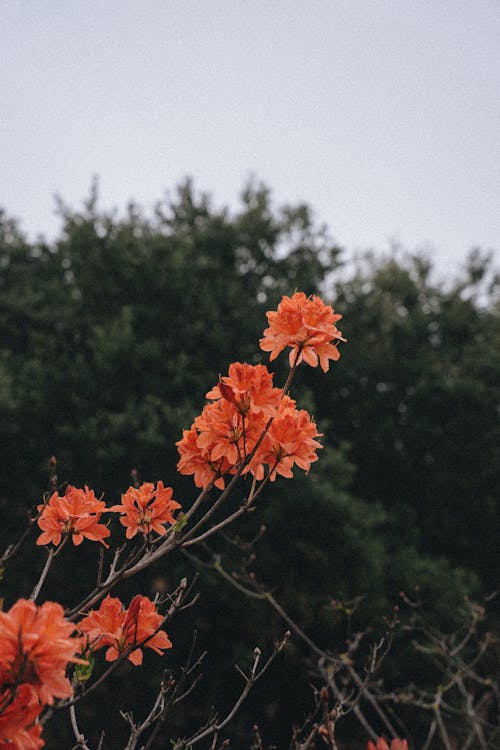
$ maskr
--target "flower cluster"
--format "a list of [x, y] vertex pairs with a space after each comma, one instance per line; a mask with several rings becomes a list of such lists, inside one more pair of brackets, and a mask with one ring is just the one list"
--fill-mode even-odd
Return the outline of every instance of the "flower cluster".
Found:
[[108, 595], [101, 604], [99, 610], [92, 610], [77, 626], [78, 630], [86, 635], [89, 649], [95, 651], [107, 646], [105, 657], [106, 661], [113, 661], [126, 651], [129, 660], [135, 665], [141, 665], [143, 658], [142, 646], [150, 648], [162, 656], [165, 649], [171, 648], [172, 644], [165, 631], [159, 629], [164, 619], [157, 611], [153, 602], [144, 596], [138, 595], [133, 598], [128, 609], [124, 609], [123, 605], [119, 599]]
[[165, 524], [175, 524], [175, 519], [171, 513], [182, 506], [172, 498], [173, 488], [163, 486], [163, 481], [159, 481], [155, 487], [153, 483], [143, 483], [139, 488], [131, 487], [122, 495], [122, 504], [112, 506], [109, 511], [121, 513], [120, 522], [126, 529], [126, 539], [131, 539], [139, 532], [146, 536], [153, 532], [163, 536], [166, 532]]
[[342, 316], [334, 313], [333, 308], [314, 295], [308, 297], [302, 292], [296, 292], [292, 297], [284, 296], [276, 311], [267, 312], [269, 325], [260, 341], [261, 350], [271, 352], [270, 361], [274, 360], [285, 347], [291, 347], [289, 358], [291, 367], [304, 361], [315, 368], [318, 364], [318, 360], [324, 372], [328, 372], [330, 359], [336, 361], [340, 356], [337, 346], [333, 341], [345, 341], [335, 324]]
[[[237, 362], [230, 365], [229, 371], [207, 395], [208, 402], [189, 430], [183, 430], [183, 438], [176, 443], [180, 456], [177, 468], [181, 474], [193, 475], [196, 487], [205, 488], [211, 483], [222, 490], [225, 486], [224, 476], [251, 472], [258, 481], [266, 476], [273, 481], [278, 473], [285, 477], [293, 477], [292, 467], [296, 465], [307, 472], [313, 462], [317, 460], [316, 450], [322, 446], [315, 439], [320, 436], [312, 419], [306, 411], [297, 409], [294, 401], [280, 389], [273, 386], [273, 376], [264, 365], [253, 365]], [[329, 360], [336, 360], [340, 357], [336, 342], [345, 340], [334, 324], [342, 317], [316, 296], [307, 297], [303, 292], [297, 292], [292, 297], [284, 296], [276, 310], [267, 313], [269, 325], [260, 342], [261, 349], [269, 351], [271, 362], [285, 347], [291, 347], [290, 366], [294, 367], [303, 361], [313, 366], [320, 364], [325, 373], [329, 368]]]
[[44, 705], [51, 704], [55, 698], [64, 698], [72, 695], [72, 687], [65, 674], [68, 663], [81, 661], [74, 656], [80, 647], [80, 638], [71, 637], [75, 626], [66, 620], [61, 605], [53, 602], [46, 602], [38, 607], [33, 601], [19, 599], [8, 612], [0, 612], [0, 747], [8, 746], [21, 750], [35, 750], [43, 745], [40, 725], [34, 724]]
[[291, 478], [293, 464], [308, 472], [311, 464], [317, 460], [316, 450], [322, 446], [315, 438], [319, 437], [315, 423], [306, 411], [297, 409], [295, 402], [272, 384], [273, 376], [264, 365], [253, 365], [238, 362], [230, 365], [228, 374], [207, 394], [208, 402], [189, 430], [184, 430], [182, 439], [177, 442], [180, 457], [177, 470], [182, 474], [193, 475], [196, 486], [205, 487], [211, 482], [221, 489], [225, 487], [224, 476], [251, 472], [258, 480], [263, 479], [267, 472], [270, 480], [274, 480], [277, 473]]
[[57, 546], [65, 536], [71, 536], [72, 540], [75, 545], [81, 544], [84, 538], [94, 541], [100, 541], [105, 547], [109, 547], [103, 540], [111, 535], [106, 525], [99, 523], [102, 513], [107, 510], [103, 501], [97, 500], [95, 493], [86, 486], [82, 490], [68, 484], [64, 496], [59, 496], [57, 491], [53, 493], [47, 504], [38, 505], [39, 517], [38, 524], [43, 531], [37, 539], [37, 545], [46, 545], [51, 543]]
[[155, 532], [161, 536], [166, 533], [165, 524], [176, 523], [172, 513], [182, 506], [172, 498], [172, 488], [164, 486], [160, 480], [155, 487], [152, 483], [143, 483], [139, 488], [131, 487], [122, 495], [122, 503], [107, 509], [103, 501], [96, 499], [94, 491], [86, 487], [81, 489], [68, 485], [64, 496], [60, 496], [55, 491], [47, 503], [39, 505], [40, 516], [37, 523], [43, 531], [37, 539], [37, 545], [46, 545], [50, 543], [58, 546], [64, 538], [71, 536], [75, 545], [81, 544], [84, 538], [99, 542], [108, 547], [104, 539], [110, 536], [110, 530], [105, 524], [99, 523], [103, 512], [117, 512], [121, 514], [120, 522], [126, 529], [126, 539], [133, 538], [139, 531], [145, 535]]

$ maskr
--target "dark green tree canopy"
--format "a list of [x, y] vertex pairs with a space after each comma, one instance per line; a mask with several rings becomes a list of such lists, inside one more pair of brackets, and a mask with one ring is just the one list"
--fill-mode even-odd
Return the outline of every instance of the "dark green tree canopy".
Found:
[[[126, 487], [132, 467], [147, 479], [161, 478], [180, 487], [189, 496], [192, 486], [175, 475], [175, 442], [202, 405], [205, 393], [232, 360], [265, 361], [257, 341], [266, 324], [265, 311], [274, 308], [281, 295], [299, 288], [307, 293], [322, 292], [344, 316], [342, 328], [348, 340], [340, 363], [326, 379], [305, 368], [299, 374], [297, 389], [325, 431], [325, 442], [345, 457], [334, 473], [341, 483], [348, 458], [349, 491], [373, 513], [395, 556], [409, 546], [475, 571], [489, 585], [494, 586], [494, 531], [499, 529], [495, 494], [499, 478], [500, 333], [497, 279], [492, 278], [491, 260], [475, 251], [460, 279], [446, 286], [436, 281], [427, 258], [371, 257], [340, 271], [341, 253], [324, 227], [317, 226], [307, 205], [274, 207], [268, 188], [250, 183], [242, 193], [240, 210], [218, 209], [187, 180], [171, 199], [160, 201], [151, 217], [132, 204], [123, 217], [99, 210], [95, 185], [82, 210], [76, 212], [60, 203], [62, 230], [56, 242], [28, 242], [4, 212], [0, 217], [0, 325], [3, 343], [0, 361], [0, 403], [2, 410], [2, 496], [20, 508], [39, 500], [49, 456], [57, 455], [61, 480], [91, 484], [101, 491], [115, 495]], [[331, 480], [327, 461], [318, 465], [318, 485]], [[277, 379], [286, 372], [279, 363]]]

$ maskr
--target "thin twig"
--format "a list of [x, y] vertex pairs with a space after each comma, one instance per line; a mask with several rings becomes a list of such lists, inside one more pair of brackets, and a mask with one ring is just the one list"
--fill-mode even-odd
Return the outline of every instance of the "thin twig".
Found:
[[48, 556], [38, 581], [34, 588], [30, 597], [31, 600], [36, 601], [50, 568], [55, 554], [54, 548], [51, 548], [48, 553]]
[[290, 635], [289, 631], [286, 632], [281, 642], [277, 644], [262, 668], [258, 670], [261, 652], [257, 647], [254, 651], [254, 661], [249, 675], [246, 675], [239, 667], [235, 666], [245, 680], [244, 686], [239, 696], [225, 718], [218, 722], [216, 717], [203, 728], [193, 735], [188, 739], [177, 740], [172, 750], [182, 750], [195, 744], [207, 737], [219, 733], [234, 717], [245, 700], [254, 685], [266, 672], [278, 654], [282, 651], [289, 639]]
[[70, 717], [71, 723], [75, 737], [76, 741], [76, 747], [85, 750], [90, 750], [86, 742], [84, 735], [80, 731], [77, 723], [75, 706], [71, 704], [70, 709]]

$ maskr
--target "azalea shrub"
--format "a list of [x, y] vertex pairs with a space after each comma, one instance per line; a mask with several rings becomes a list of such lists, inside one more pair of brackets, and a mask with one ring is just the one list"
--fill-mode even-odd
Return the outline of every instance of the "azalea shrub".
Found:
[[[277, 310], [268, 313], [269, 324], [260, 343], [272, 361], [283, 349], [290, 347], [290, 374], [283, 388], [273, 385], [273, 374], [262, 364], [233, 363], [207, 395], [207, 405], [178, 442], [179, 455], [178, 472], [192, 476], [201, 493], [193, 505], [180, 514], [181, 504], [173, 498], [173, 491], [160, 481], [155, 485], [147, 482], [126, 489], [119, 504], [108, 506], [89, 486], [57, 488], [39, 504], [32, 524], [41, 531], [35, 543], [47, 549], [47, 560], [29, 598], [21, 598], [0, 614], [0, 746], [35, 749], [44, 745], [43, 725], [61, 706], [70, 712], [77, 745], [87, 746], [77, 724], [75, 707], [107, 674], [95, 663], [102, 648], [108, 663], [128, 659], [134, 666], [141, 666], [145, 647], [161, 656], [173, 646], [163, 626], [185, 599], [186, 581], [181, 582], [176, 592], [156, 601], [137, 593], [128, 606], [109, 592], [119, 584], [178, 547], [195, 545], [231, 523], [253, 506], [265, 485], [279, 476], [292, 478], [294, 466], [307, 472], [321, 447], [315, 422], [305, 410], [299, 409], [288, 393], [295, 369], [303, 361], [328, 371], [330, 361], [339, 359], [338, 342], [344, 341], [335, 324], [342, 317], [317, 297], [298, 293], [283, 299]], [[77, 546], [85, 542], [97, 542], [108, 552], [112, 539], [112, 514], [116, 514], [125, 530], [125, 543], [118, 538], [112, 560], [101, 554], [97, 584], [84, 599], [64, 610], [61, 603], [48, 601], [37, 605], [46, 579], [68, 541]], [[250, 488], [242, 508], [210, 526], [210, 517], [228, 496], [236, 481], [251, 476]], [[133, 728], [128, 746], [134, 748], [143, 732], [153, 732], [165, 718], [162, 700], [146, 721]], [[1, 563], [7, 566], [29, 536], [24, 533], [19, 542], [7, 548]], [[191, 745], [202, 737], [178, 740], [176, 747]], [[257, 663], [248, 684], [257, 678]], [[216, 735], [216, 724], [205, 735]], [[126, 546], [138, 538], [137, 546], [130, 548]], [[168, 603], [166, 614], [159, 612]]]
[[[90, 706], [99, 689], [125, 661], [138, 671], [137, 686], [146, 652], [168, 665], [168, 654], [177, 649], [168, 626], [179, 613], [196, 604], [197, 594], [194, 582], [181, 579], [173, 590], [158, 592], [151, 598], [138, 591], [126, 600], [120, 591], [159, 561], [178, 550], [188, 555], [207, 550], [245, 515], [259, 510], [259, 498], [270, 483], [292, 478], [299, 471], [308, 473], [322, 446], [317, 425], [307, 410], [298, 407], [290, 392], [295, 373], [300, 366], [320, 367], [324, 374], [340, 357], [340, 346], [346, 342], [336, 324], [342, 317], [320, 298], [297, 292], [282, 299], [276, 310], [267, 313], [268, 325], [259, 344], [271, 361], [287, 349], [289, 370], [283, 386], [277, 385], [266, 365], [234, 362], [206, 394], [206, 405], [177, 442], [179, 474], [191, 477], [200, 494], [189, 506], [162, 482], [136, 482], [123, 492], [120, 503], [97, 496], [91, 487], [53, 486], [36, 508], [27, 529], [4, 551], [0, 566], [5, 576], [14, 570], [15, 558], [25, 544], [46, 548], [46, 560], [30, 591], [23, 591], [0, 612], [0, 750], [35, 750], [44, 746], [45, 727], [63, 713], [69, 714], [75, 748], [94, 750], [85, 734], [80, 708]], [[291, 748], [337, 747], [336, 725], [344, 715], [355, 715], [370, 750], [409, 750], [408, 742], [386, 704], [395, 698], [371, 681], [383, 659], [383, 649], [377, 644], [366, 658], [362, 677], [356, 659], [362, 634], [351, 635], [341, 651], [323, 649], [312, 641], [251, 574], [243, 581], [229, 575], [215, 552], [212, 568], [249, 598], [264, 599], [283, 617], [283, 634], [266, 653], [255, 647], [249, 669], [238, 668], [243, 683], [230, 710], [221, 714], [211, 711], [185, 735], [177, 736], [169, 723], [177, 707], [194, 696], [201, 659], [193, 649], [185, 655], [184, 666], [176, 675], [166, 667], [155, 698], [145, 715], [136, 718], [126, 705], [119, 708], [129, 731], [125, 750], [171, 747], [184, 750], [198, 745], [214, 749], [231, 746], [226, 732], [251, 691], [294, 637], [303, 640], [318, 660], [317, 676], [324, 686], [314, 692], [311, 712], [293, 731]], [[89, 572], [85, 595], [77, 601], [42, 601], [45, 584], [62, 562], [67, 546], [94, 545], [99, 552], [96, 570]], [[430, 724], [428, 748], [436, 735], [449, 750], [453, 745], [439, 710]], [[471, 748], [478, 737], [481, 744], [492, 722], [473, 713]], [[464, 690], [468, 698], [469, 661], [461, 662], [451, 687]], [[463, 652], [479, 621], [477, 613], [464, 640], [449, 646], [448, 660]], [[236, 509], [226, 502], [238, 484], [245, 496]], [[117, 747], [104, 728], [95, 750]], [[255, 723], [250, 744], [257, 750], [265, 746]]]

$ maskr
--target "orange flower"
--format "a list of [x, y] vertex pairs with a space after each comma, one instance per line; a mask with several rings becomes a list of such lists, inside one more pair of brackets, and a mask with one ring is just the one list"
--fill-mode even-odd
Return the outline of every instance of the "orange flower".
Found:
[[102, 513], [106, 511], [105, 503], [96, 499], [94, 492], [87, 487], [81, 489], [68, 485], [64, 496], [59, 496], [57, 492], [54, 492], [47, 504], [38, 505], [38, 510], [42, 512], [37, 522], [43, 533], [37, 539], [37, 545], [44, 545], [52, 543], [56, 546], [60, 544], [62, 536], [71, 535], [74, 545], [80, 545], [85, 537], [90, 540], [100, 542], [106, 547], [110, 546], [104, 542], [104, 538], [110, 536], [110, 531], [105, 525], [99, 523]]
[[135, 665], [141, 665], [143, 658], [141, 646], [151, 648], [162, 656], [164, 651], [172, 646], [166, 632], [158, 629], [163, 619], [156, 610], [154, 603], [144, 596], [138, 595], [133, 598], [128, 610], [125, 610], [120, 600], [109, 595], [101, 603], [100, 609], [91, 611], [77, 626], [79, 630], [87, 635], [90, 647], [95, 650], [108, 646], [105, 657], [106, 661], [115, 661], [118, 656], [131, 647], [139, 646], [128, 654], [127, 658]]
[[197, 442], [200, 448], [209, 452], [212, 463], [225, 458], [230, 467], [233, 467], [241, 461], [244, 456], [243, 436], [244, 432], [244, 421], [240, 412], [231, 402], [223, 399], [206, 405], [202, 413], [195, 421], [195, 425], [198, 432], [198, 438]]
[[16, 690], [15, 697], [11, 701], [10, 691], [0, 692], [0, 707], [6, 705], [5, 710], [0, 711], [0, 750], [37, 750], [45, 744], [41, 738], [42, 726], [38, 724], [33, 724], [42, 709], [36, 690], [28, 684], [22, 684]]
[[68, 663], [81, 661], [73, 656], [80, 646], [80, 639], [70, 637], [75, 628], [73, 624], [65, 620], [62, 605], [52, 602], [46, 602], [39, 607], [31, 600], [19, 599], [8, 612], [0, 612], [0, 684], [15, 684], [26, 683], [32, 686], [43, 704], [52, 703], [54, 697], [64, 698], [72, 695], [71, 684], [64, 674]]
[[389, 747], [387, 742], [383, 737], [379, 737], [377, 741], [376, 746], [372, 741], [368, 741], [367, 750], [408, 750], [408, 744], [406, 739], [402, 740], [403, 739], [394, 738], [391, 742]]
[[[218, 488], [223, 489], [225, 485], [223, 477], [226, 474], [234, 474], [252, 452], [267, 424], [268, 418], [260, 408], [257, 412], [248, 411], [246, 416], [230, 401], [222, 397], [218, 400], [206, 405], [201, 414], [195, 420], [190, 431], [184, 431], [182, 440], [177, 442], [180, 458], [177, 468], [181, 474], [194, 474], [195, 486], [206, 487], [212, 479]], [[255, 462], [255, 457], [244, 467], [243, 473], [250, 471]]]
[[199, 434], [193, 424], [190, 430], [184, 430], [182, 439], [176, 442], [180, 457], [177, 465], [177, 469], [180, 474], [188, 475], [192, 474], [195, 485], [200, 488], [206, 487], [212, 481], [217, 488], [224, 489], [225, 485], [223, 475], [229, 472], [230, 466], [228, 462], [223, 460], [216, 461], [212, 459], [209, 450], [202, 449], [198, 443], [198, 438]]
[[212, 462], [224, 458], [229, 466], [229, 473], [235, 473], [237, 467], [252, 451], [268, 421], [263, 412], [249, 412], [246, 417], [231, 403], [222, 399], [213, 403], [206, 405], [202, 413], [195, 421], [195, 426], [198, 431], [198, 445], [203, 449], [209, 450]]
[[272, 417], [277, 411], [282, 394], [282, 390], [272, 386], [273, 374], [263, 365], [254, 365], [236, 362], [229, 365], [229, 375], [221, 378], [219, 382], [206, 396], [208, 400], [216, 400], [222, 398], [233, 404], [242, 415], [246, 415], [249, 411], [253, 413], [263, 413]]
[[120, 523], [126, 528], [126, 535], [127, 539], [133, 538], [139, 531], [145, 535], [149, 534], [154, 531], [162, 537], [166, 532], [165, 523], [172, 524], [176, 521], [171, 513], [182, 506], [172, 498], [173, 490], [169, 487], [164, 487], [163, 482], [159, 480], [155, 490], [154, 483], [143, 483], [140, 488], [130, 487], [122, 496], [122, 504], [112, 506], [109, 511], [121, 513]]
[[[260, 461], [267, 464], [271, 473], [271, 481], [275, 480], [277, 473], [290, 479], [293, 475], [292, 470], [294, 463], [307, 473], [312, 463], [317, 460], [316, 450], [323, 447], [315, 438], [320, 437], [315, 423], [306, 410], [297, 410], [293, 399], [285, 395], [281, 403], [279, 412], [272, 422], [262, 444], [261, 452], [259, 450]], [[258, 473], [256, 478], [261, 478]]]
[[180, 457], [177, 466], [179, 473], [185, 475], [194, 475], [193, 479], [196, 487], [202, 488], [207, 486], [212, 481], [214, 481], [214, 485], [220, 489], [224, 489], [225, 485], [223, 475], [229, 471], [230, 467], [229, 462], [222, 460], [212, 460], [209, 449], [202, 449], [198, 443], [198, 438], [199, 434], [194, 424], [190, 430], [183, 430], [183, 436], [176, 444]]
[[[283, 394], [283, 390], [272, 386], [273, 376], [264, 365], [253, 365], [237, 362], [230, 365], [228, 375], [221, 378], [218, 384], [206, 394], [211, 403], [206, 404], [202, 412], [195, 420], [190, 430], [184, 430], [182, 439], [176, 443], [180, 456], [177, 468], [181, 474], [193, 474], [196, 487], [206, 487], [212, 480], [217, 488], [223, 489], [225, 485], [223, 475], [235, 473], [253, 452], [270, 418], [278, 413]], [[256, 469], [257, 456], [244, 466], [243, 473]]]
[[178, 470], [183, 474], [194, 474], [195, 485], [203, 487], [215, 478], [216, 487], [224, 488], [223, 474], [235, 474], [243, 460], [247, 462], [243, 469], [242, 474], [250, 472], [259, 480], [264, 478], [266, 464], [271, 474], [270, 479], [274, 480], [277, 474], [287, 477], [293, 477], [292, 468], [295, 464], [307, 472], [313, 462], [317, 460], [316, 450], [322, 447], [315, 438], [320, 437], [314, 422], [306, 411], [296, 409], [295, 401], [278, 389], [273, 389], [281, 394], [277, 410], [273, 405], [275, 416], [270, 420], [263, 408], [256, 411], [249, 409], [244, 415], [232, 401], [222, 398], [206, 405], [201, 414], [196, 418], [190, 431], [184, 431], [182, 440], [177, 443], [180, 455]]
[[329, 360], [338, 360], [340, 356], [337, 346], [331, 342], [335, 340], [345, 341], [334, 324], [343, 316], [334, 313], [333, 308], [314, 295], [308, 297], [302, 292], [296, 292], [292, 297], [284, 296], [276, 311], [267, 312], [269, 325], [260, 341], [260, 346], [262, 350], [271, 352], [270, 361], [274, 360], [280, 352], [288, 346], [292, 347], [289, 358], [291, 366], [298, 364], [303, 360], [313, 367], [318, 366], [318, 360], [324, 372], [329, 370]]

